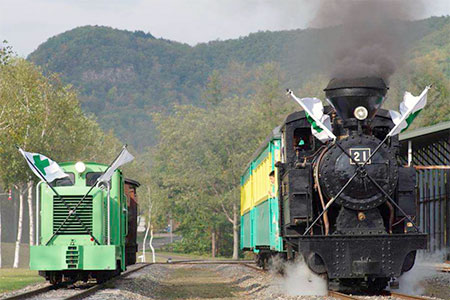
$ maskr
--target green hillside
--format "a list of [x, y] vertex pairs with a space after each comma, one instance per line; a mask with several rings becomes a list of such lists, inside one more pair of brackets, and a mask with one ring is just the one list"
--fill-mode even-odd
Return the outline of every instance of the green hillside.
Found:
[[[158, 38], [140, 31], [133, 32], [97, 26], [86, 26], [71, 30], [49, 39], [27, 58], [44, 69], [42, 70], [60, 73], [63, 79], [78, 88], [82, 96], [82, 104], [84, 109], [95, 114], [104, 129], [113, 128], [121, 139], [133, 145], [139, 150], [156, 142], [154, 126], [149, 113], [169, 109], [176, 103], [201, 105], [204, 87], [213, 70], [224, 70], [233, 62], [244, 64], [248, 68], [253, 68], [267, 62], [276, 62], [283, 73], [283, 84], [290, 87], [300, 86], [316, 75], [327, 74], [331, 68], [333, 53], [331, 45], [342, 38], [343, 33], [340, 28], [310, 29], [273, 32], [259, 32], [237, 39], [205, 43], [194, 46]], [[450, 18], [442, 17], [400, 24], [397, 30], [401, 30], [405, 42], [411, 50], [410, 57], [417, 59], [439, 49], [438, 57], [444, 62], [440, 65], [445, 75], [450, 77], [449, 57], [450, 43]]]

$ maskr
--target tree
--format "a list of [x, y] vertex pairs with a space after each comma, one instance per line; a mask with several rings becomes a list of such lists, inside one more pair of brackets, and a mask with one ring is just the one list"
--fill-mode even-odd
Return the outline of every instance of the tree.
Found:
[[19, 256], [20, 249], [20, 245], [22, 237], [23, 218], [24, 200], [24, 193], [28, 190], [21, 187], [23, 186], [17, 186], [16, 184], [15, 188], [19, 191], [19, 211], [18, 228], [16, 241], [15, 248], [14, 257], [13, 268], [18, 268], [19, 266], [19, 262], [20, 254]]
[[207, 105], [216, 105], [220, 103], [220, 102], [223, 98], [222, 91], [223, 93], [221, 79], [219, 72], [215, 69], [210, 75], [205, 89], [202, 96], [204, 99]]
[[80, 107], [75, 91], [69, 86], [63, 85], [57, 76], [53, 75], [46, 77], [32, 64], [22, 59], [15, 58], [8, 61], [7, 65], [1, 65], [0, 72], [0, 101], [2, 118], [0, 126], [0, 181], [5, 188], [14, 187], [18, 190], [20, 203], [19, 222], [16, 245], [14, 267], [18, 266], [19, 255], [22, 232], [23, 208], [24, 194], [28, 191], [28, 198], [30, 225], [30, 243], [33, 243], [34, 224], [33, 220], [32, 197], [34, 175], [16, 148], [16, 144], [28, 151], [47, 154], [56, 161], [75, 160], [86, 160], [95, 159], [101, 162], [108, 162], [115, 156], [118, 144], [112, 133], [105, 134], [93, 119], [84, 115]]
[[240, 177], [253, 153], [260, 143], [283, 118], [286, 112], [291, 111], [293, 106], [284, 93], [280, 83], [282, 76], [278, 66], [272, 63], [253, 68], [249, 68], [242, 64], [232, 63], [224, 73], [213, 72], [204, 92], [208, 105], [201, 108], [188, 105], [174, 106], [172, 115], [154, 114], [153, 118], [158, 126], [159, 142], [153, 154], [152, 181], [156, 186], [152, 190], [160, 195], [155, 195], [152, 199], [158, 199], [166, 209], [160, 209], [174, 215], [180, 223], [178, 229], [183, 237], [177, 249], [188, 252], [195, 251], [202, 252], [211, 251], [211, 255], [230, 255], [237, 260], [239, 247], [239, 229]]
[[[1, 65], [6, 65], [13, 56], [15, 56], [11, 46], [10, 47], [5, 39], [2, 44], [0, 46], [0, 67], [1, 69]], [[2, 233], [1, 208], [0, 210], [0, 269], [2, 266], [2, 251], [1, 247], [2, 241]], [[5, 123], [2, 121], [0, 121], [0, 130], [3, 130], [4, 128]], [[0, 120], [3, 115], [5, 110], [3, 105], [2, 107], [2, 111], [0, 116]]]
[[9, 62], [11, 58], [15, 57], [16, 55], [12, 48], [5, 39], [0, 46], [0, 65], [5, 65]]
[[[176, 106], [174, 116], [155, 116], [162, 141], [158, 146], [155, 158], [155, 181], [160, 181], [159, 189], [165, 189], [167, 194], [166, 202], [181, 222], [180, 226], [184, 233], [184, 238], [188, 237], [197, 238], [207, 230], [211, 239], [215, 238], [222, 229], [216, 226], [222, 218], [228, 221], [232, 227], [233, 235], [233, 258], [237, 259], [239, 243], [239, 179], [242, 171], [252, 153], [266, 132], [259, 130], [262, 116], [251, 99], [243, 98], [223, 99], [220, 104], [208, 109], [189, 106]], [[212, 240], [211, 246], [213, 256], [216, 242]], [[191, 228], [194, 221], [200, 228]], [[195, 222], [191, 216], [195, 216]]]

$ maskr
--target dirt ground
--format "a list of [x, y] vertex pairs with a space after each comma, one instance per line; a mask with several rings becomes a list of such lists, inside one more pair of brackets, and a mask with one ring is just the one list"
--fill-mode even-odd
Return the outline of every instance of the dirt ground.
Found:
[[236, 299], [237, 296], [240, 296], [240, 288], [230, 279], [224, 279], [220, 273], [210, 268], [206, 268], [203, 266], [180, 266], [174, 265], [167, 277], [160, 282], [158, 287], [155, 291], [155, 298], [164, 299], [206, 299], [210, 298], [219, 299]]
[[315, 300], [320, 299], [330, 299], [322, 296], [290, 297], [285, 295], [274, 286], [272, 275], [254, 270], [241, 265], [229, 264], [223, 265], [205, 264], [197, 265], [175, 264], [152, 265], [132, 274], [128, 277], [121, 279], [114, 284], [90, 297], [91, 300], [108, 299], [150, 299], [157, 300], [166, 299], [170, 300], [177, 299], [215, 299], [219, 300], [238, 299], [305, 299]]

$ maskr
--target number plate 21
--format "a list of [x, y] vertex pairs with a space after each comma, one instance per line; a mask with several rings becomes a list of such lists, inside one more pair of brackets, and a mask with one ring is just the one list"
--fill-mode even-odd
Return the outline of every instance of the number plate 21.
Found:
[[[354, 160], [350, 159], [350, 164], [354, 165], [355, 163], [353, 162], [356, 162], [358, 164], [364, 164], [369, 158], [371, 154], [371, 149], [369, 148], [350, 148], [349, 151], [350, 151], [350, 155], [353, 159]], [[365, 164], [371, 164], [371, 160], [370, 160]]]

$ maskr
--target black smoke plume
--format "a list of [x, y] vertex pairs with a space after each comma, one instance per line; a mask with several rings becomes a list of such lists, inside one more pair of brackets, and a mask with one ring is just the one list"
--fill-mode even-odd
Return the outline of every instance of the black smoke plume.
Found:
[[417, 0], [320, 0], [320, 5], [317, 13], [310, 25], [314, 27], [323, 27], [338, 26], [339, 39], [331, 46], [334, 56], [334, 63], [332, 70], [331, 77], [347, 77], [378, 76], [387, 81], [404, 60], [404, 55], [407, 49], [404, 37], [404, 30], [406, 21], [419, 18], [422, 10], [421, 1]]

